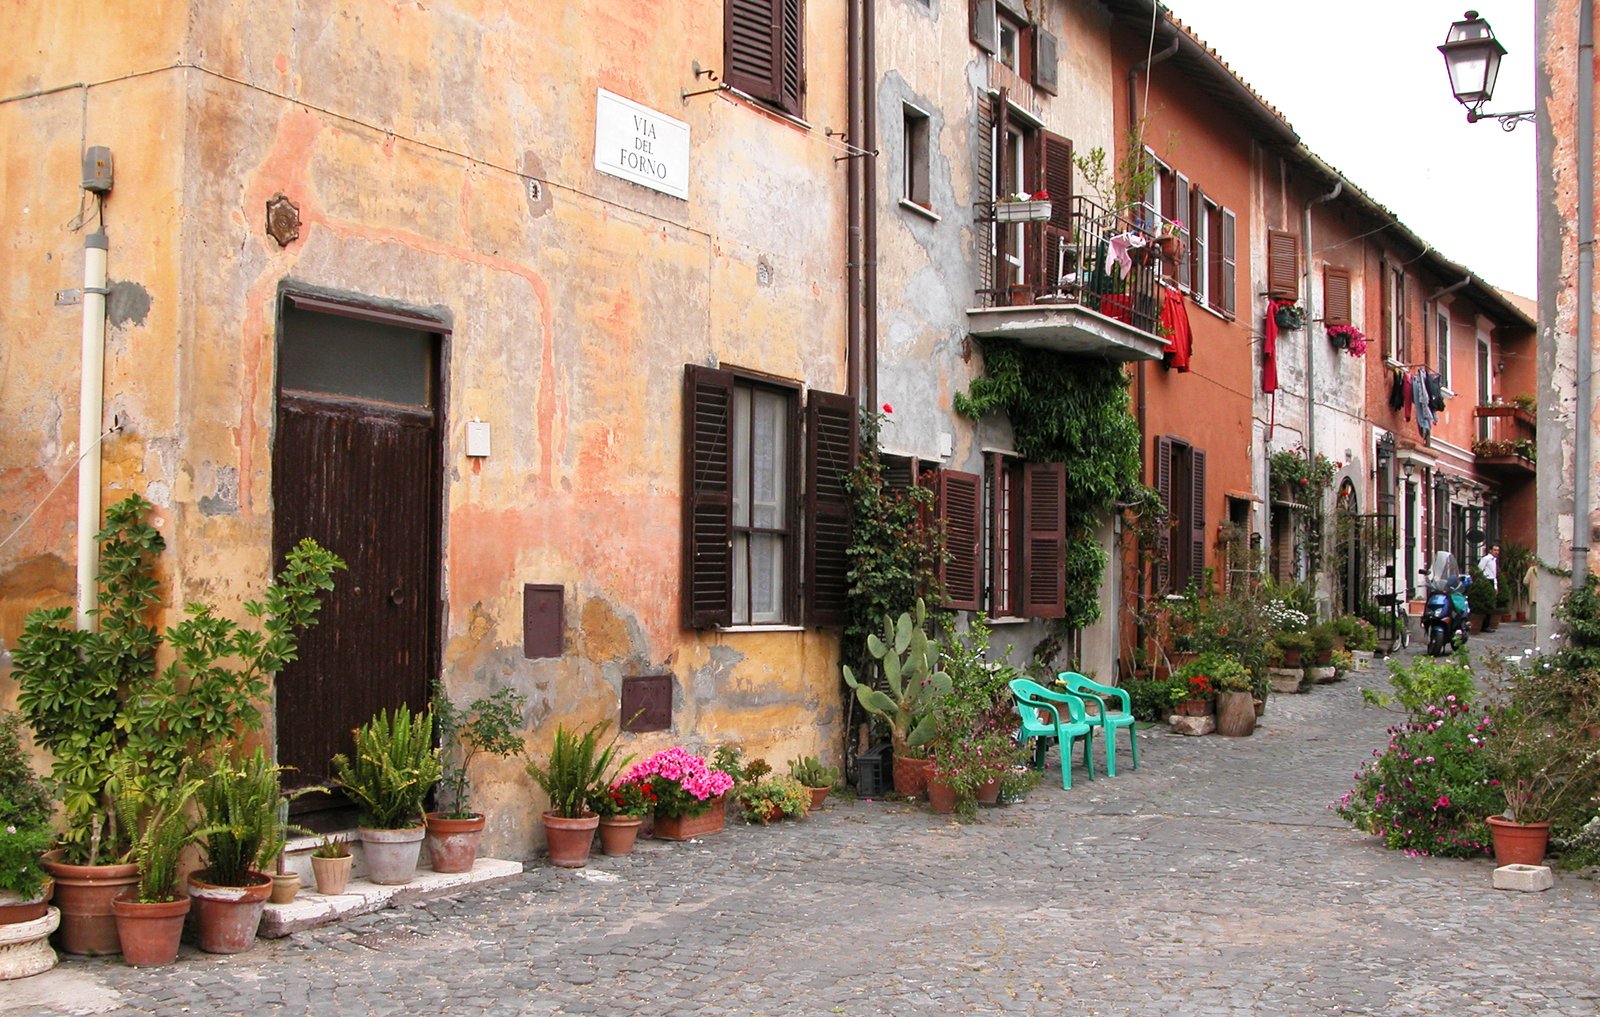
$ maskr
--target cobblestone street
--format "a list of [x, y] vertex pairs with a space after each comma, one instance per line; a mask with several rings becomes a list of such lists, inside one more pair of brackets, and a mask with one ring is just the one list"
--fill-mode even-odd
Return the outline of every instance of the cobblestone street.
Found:
[[[522, 877], [478, 893], [394, 909], [220, 958], [185, 950], [175, 967], [134, 971], [115, 961], [68, 960], [50, 974], [0, 986], [0, 1014], [473, 1014], [933, 1015], [1020, 1012], [1124, 1015], [1345, 1014], [1594, 1014], [1600, 1011], [1596, 885], [1564, 873], [1546, 894], [1499, 893], [1490, 887], [1491, 862], [1406, 858], [1345, 827], [1329, 808], [1394, 716], [1361, 706], [1360, 685], [1382, 685], [1382, 661], [1375, 669], [1302, 696], [1275, 696], [1256, 735], [1242, 740], [1143, 733], [1141, 769], [1062, 791], [1051, 774], [1025, 804], [984, 812], [980, 823], [962, 825], [898, 803], [836, 801], [807, 821], [763, 829], [738, 825], [699, 844], [646, 843], [630, 858], [597, 858], [587, 870], [562, 872], [534, 862]], [[1480, 653], [1526, 645], [1531, 629], [1507, 624]]]

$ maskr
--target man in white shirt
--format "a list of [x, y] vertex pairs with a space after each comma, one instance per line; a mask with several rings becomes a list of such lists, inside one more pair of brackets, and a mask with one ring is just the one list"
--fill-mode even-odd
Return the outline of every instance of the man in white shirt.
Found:
[[[1498, 557], [1501, 549], [1499, 543], [1490, 546], [1478, 564], [1478, 569], [1487, 582], [1491, 584], [1495, 591], [1495, 601], [1498, 602]], [[1494, 611], [1485, 613], [1484, 623], [1489, 622], [1494, 616]], [[1484, 624], [1481, 630], [1486, 631], [1492, 631], [1497, 627]]]

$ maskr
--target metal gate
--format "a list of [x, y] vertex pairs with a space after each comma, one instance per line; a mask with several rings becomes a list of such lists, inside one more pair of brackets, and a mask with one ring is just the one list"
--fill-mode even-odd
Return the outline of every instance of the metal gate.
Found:
[[1395, 514], [1339, 512], [1335, 520], [1335, 553], [1338, 602], [1344, 613], [1357, 615], [1375, 624], [1380, 642], [1396, 639], [1400, 633], [1404, 607], [1398, 593], [1397, 574], [1398, 535]]

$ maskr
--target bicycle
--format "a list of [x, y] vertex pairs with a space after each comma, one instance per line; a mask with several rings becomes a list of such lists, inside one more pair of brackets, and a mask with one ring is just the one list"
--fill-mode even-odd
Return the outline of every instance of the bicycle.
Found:
[[1405, 606], [1407, 600], [1398, 594], [1386, 594], [1375, 597], [1376, 603], [1393, 617], [1395, 630], [1395, 646], [1397, 650], [1407, 648], [1411, 640], [1411, 632], [1408, 624], [1410, 619]]

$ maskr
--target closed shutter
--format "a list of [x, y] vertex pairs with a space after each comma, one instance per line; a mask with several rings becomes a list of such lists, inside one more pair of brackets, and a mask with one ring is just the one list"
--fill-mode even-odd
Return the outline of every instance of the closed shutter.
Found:
[[1191, 448], [1189, 454], [1191, 482], [1189, 532], [1190, 576], [1197, 581], [1202, 579], [1205, 567], [1206, 533], [1206, 452], [1197, 448]]
[[980, 48], [992, 55], [998, 52], [998, 28], [996, 12], [996, 0], [969, 0], [970, 22], [970, 33], [972, 41]]
[[1220, 208], [1221, 221], [1218, 258], [1220, 267], [1219, 276], [1220, 300], [1215, 301], [1222, 312], [1230, 317], [1236, 315], [1236, 215], [1228, 208]]
[[980, 610], [981, 585], [981, 506], [982, 476], [950, 470], [940, 470], [937, 490], [940, 515], [943, 522], [947, 553], [941, 577], [946, 593], [946, 607], [959, 610]]
[[685, 372], [684, 440], [684, 568], [683, 611], [685, 626], [694, 628], [731, 625], [732, 558], [731, 553], [731, 470], [730, 429], [733, 376], [725, 371], [690, 365]]
[[1324, 296], [1323, 319], [1325, 325], [1348, 324], [1351, 320], [1352, 311], [1351, 302], [1351, 281], [1349, 269], [1327, 266], [1324, 272]]
[[1053, 95], [1058, 93], [1058, 71], [1057, 38], [1039, 26], [1033, 30], [1034, 50], [1033, 82], [1040, 91]]
[[807, 623], [817, 626], [843, 625], [847, 619], [847, 603], [849, 587], [850, 500], [844, 484], [856, 461], [858, 435], [856, 403], [850, 396], [815, 391], [810, 394], [807, 409], [805, 604]]
[[1280, 299], [1297, 300], [1299, 296], [1299, 236], [1285, 231], [1268, 229], [1267, 234], [1267, 290], [1270, 295]]
[[729, 86], [795, 115], [803, 111], [804, 74], [803, 29], [803, 0], [725, 0], [726, 81]]
[[1157, 529], [1157, 545], [1155, 551], [1155, 579], [1157, 594], [1168, 592], [1171, 577], [1170, 572], [1171, 540], [1173, 513], [1172, 469], [1173, 441], [1170, 437], [1160, 436], [1156, 438], [1155, 485], [1167, 517]]
[[1065, 616], [1064, 545], [1066, 524], [1065, 513], [1065, 469], [1062, 463], [1026, 463], [1023, 472], [1023, 581], [1021, 613], [1024, 617], [1058, 618]]
[[881, 472], [884, 485], [887, 489], [899, 491], [909, 490], [917, 481], [917, 459], [913, 457], [900, 456], [884, 454], [880, 456]]
[[1060, 255], [1063, 245], [1070, 243], [1073, 231], [1072, 199], [1073, 187], [1073, 144], [1070, 139], [1045, 131], [1041, 131], [1042, 167], [1042, 185], [1049, 194], [1052, 202], [1052, 215], [1044, 227], [1044, 247], [1042, 261], [1044, 276], [1043, 291], [1052, 291], [1059, 286]]
[[979, 293], [988, 295], [990, 305], [994, 304], [995, 274], [995, 263], [992, 253], [995, 243], [995, 226], [992, 222], [995, 172], [995, 116], [997, 97], [987, 92], [980, 92], [977, 102], [977, 141], [974, 180], [975, 219], [981, 224], [978, 229], [979, 250], [976, 258], [978, 274], [977, 287]]
[[[1193, 247], [1193, 219], [1190, 207], [1190, 181], [1183, 173], [1176, 173], [1175, 177], [1174, 190], [1174, 205], [1168, 217], [1172, 219], [1182, 221], [1190, 234], [1189, 247]], [[1177, 274], [1177, 282], [1180, 288], [1187, 290], [1191, 286], [1190, 259], [1187, 255], [1178, 259]]]

